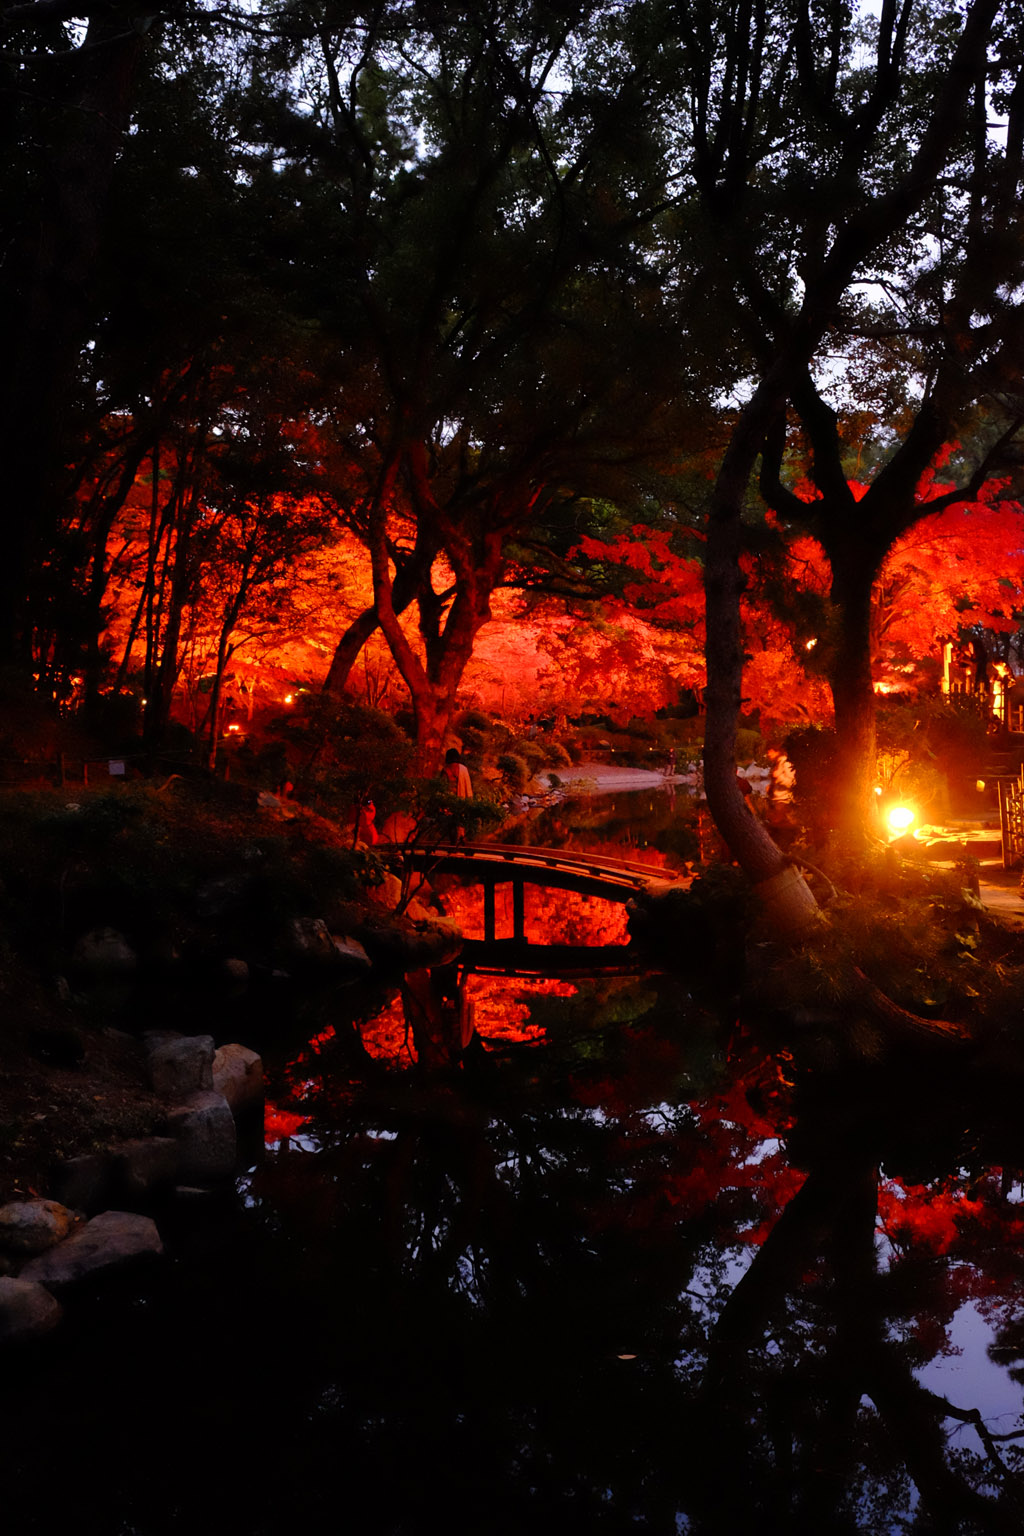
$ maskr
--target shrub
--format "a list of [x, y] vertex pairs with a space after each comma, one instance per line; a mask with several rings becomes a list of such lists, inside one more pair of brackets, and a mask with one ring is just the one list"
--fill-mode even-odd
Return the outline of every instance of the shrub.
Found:
[[488, 739], [488, 734], [486, 730], [460, 723], [458, 729], [462, 744], [463, 754], [477, 754], [482, 755], [486, 750]]
[[548, 748], [544, 744], [528, 738], [518, 738], [509, 743], [509, 754], [522, 759], [529, 771], [529, 777], [537, 772], [542, 765], [549, 760]]
[[747, 728], [739, 728], [736, 733], [736, 761], [742, 763], [748, 763], [759, 757], [764, 751], [764, 741], [759, 731]]
[[569, 753], [561, 743], [551, 742], [546, 745], [544, 761], [546, 766], [559, 767], [568, 767], [572, 765], [572, 759]]
[[532, 775], [527, 763], [522, 756], [512, 753], [503, 753], [498, 757], [496, 766], [510, 787], [517, 791], [524, 790]]
[[486, 734], [491, 728], [493, 723], [489, 717], [481, 711], [473, 709], [468, 709], [457, 718], [456, 725], [460, 733], [471, 730]]
[[890, 702], [878, 709], [876, 729], [881, 779], [898, 782], [901, 791], [915, 796], [923, 802], [939, 800], [944, 806], [946, 794], [959, 782], [974, 780], [985, 766], [989, 750], [987, 722], [971, 697], [953, 696], [949, 699], [935, 698], [911, 702]]
[[406, 777], [413, 753], [413, 743], [392, 718], [381, 711], [319, 695], [305, 695], [293, 715], [272, 723], [276, 738], [285, 745], [289, 777], [297, 784], [303, 797], [333, 811], [353, 807], [372, 797], [384, 813], [405, 801]]

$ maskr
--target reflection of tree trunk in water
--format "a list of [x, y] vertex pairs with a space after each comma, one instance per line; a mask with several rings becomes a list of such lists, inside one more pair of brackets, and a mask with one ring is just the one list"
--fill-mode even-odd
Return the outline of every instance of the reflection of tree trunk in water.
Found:
[[[885, 1317], [877, 1291], [874, 1243], [877, 1171], [862, 1159], [830, 1163], [814, 1169], [782, 1214], [725, 1305], [712, 1334], [696, 1420], [700, 1427], [705, 1481], [700, 1514], [739, 1529], [775, 1529], [798, 1517], [799, 1530], [842, 1529], [840, 1503], [849, 1490], [850, 1455], [861, 1398], [870, 1397], [938, 1531], [956, 1536], [966, 1521], [992, 1536], [1020, 1536], [1023, 1510], [1012, 1494], [998, 1502], [974, 1490], [950, 1468], [943, 1424], [950, 1407], [915, 1381], [910, 1363], [885, 1335]], [[831, 1261], [836, 1322], [836, 1345], [814, 1375], [828, 1387], [827, 1411], [811, 1417], [801, 1406], [801, 1383], [770, 1390], [764, 1405], [766, 1422], [759, 1432], [746, 1381], [749, 1352], [762, 1346], [765, 1329], [801, 1285], [803, 1275], [822, 1257]], [[794, 1439], [811, 1422], [815, 1440], [802, 1446], [799, 1491], [791, 1457]], [[775, 1476], [765, 1462], [761, 1432], [773, 1441]], [[969, 1420], [973, 1415], [956, 1409], [951, 1416]]]
[[487, 1125], [454, 1096], [445, 1096], [443, 1089], [432, 1105], [432, 1116], [417, 1128], [399, 1136], [390, 1154], [383, 1231], [396, 1286], [395, 1303], [401, 1301], [400, 1273], [413, 1263], [428, 1293], [449, 1292], [464, 1282], [464, 1265], [468, 1259], [476, 1286], [493, 1301], [521, 1302], [522, 1286], [539, 1287], [543, 1282], [542, 1265], [528, 1215], [524, 1217], [521, 1192], [517, 1194], [497, 1173], [497, 1155], [487, 1136]]
[[778, 1421], [766, 1427], [774, 1443], [776, 1475], [766, 1466], [761, 1436], [764, 1431], [750, 1403], [748, 1353], [762, 1344], [765, 1329], [820, 1254], [865, 1170], [860, 1165], [838, 1166], [811, 1173], [785, 1209], [727, 1301], [711, 1335], [704, 1377], [696, 1406], [695, 1424], [700, 1435], [700, 1453], [693, 1461], [703, 1469], [699, 1516], [712, 1529], [758, 1532], [784, 1524], [794, 1505], [792, 1450], [794, 1437], [793, 1394], [776, 1391], [763, 1406]]
[[975, 1529], [998, 1536], [1019, 1536], [1024, 1527], [1024, 1503], [1018, 1490], [1011, 1487], [999, 1502], [974, 1490], [950, 1469], [944, 1419], [970, 1417], [957, 1412], [951, 1415], [945, 1401], [917, 1383], [909, 1367], [900, 1363], [879, 1329], [862, 1359], [863, 1389], [873, 1401], [899, 1451], [938, 1532], [959, 1536], [968, 1520]]
[[820, 1431], [811, 1463], [804, 1468], [801, 1504], [807, 1526], [828, 1530], [835, 1518], [851, 1444], [855, 1441], [862, 1391], [858, 1370], [859, 1356], [865, 1333], [873, 1328], [877, 1314], [871, 1303], [877, 1272], [874, 1238], [877, 1212], [878, 1170], [866, 1162], [858, 1162], [847, 1168], [829, 1237], [837, 1312], [836, 1339], [827, 1412], [819, 1420]]
[[466, 1001], [464, 981], [459, 978], [455, 967], [440, 966], [408, 972], [403, 978], [401, 989], [402, 1003], [407, 1025], [411, 1031], [420, 1072], [429, 1075], [452, 1070], [458, 1066], [472, 1029]]

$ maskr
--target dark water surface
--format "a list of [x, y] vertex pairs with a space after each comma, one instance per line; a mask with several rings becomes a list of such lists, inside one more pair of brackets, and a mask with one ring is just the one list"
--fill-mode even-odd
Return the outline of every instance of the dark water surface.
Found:
[[[1024, 1205], [1021, 1201], [1024, 1129], [1014, 1092], [977, 1094], [938, 1073], [844, 1066], [801, 1074], [786, 1052], [766, 1050], [756, 1020], [721, 1020], [689, 996], [686, 976], [643, 974], [527, 980], [474, 976], [464, 984], [478, 1035], [461, 1069], [427, 1083], [411, 1064], [412, 1039], [399, 993], [348, 991], [245, 1042], [263, 1049], [268, 1075], [266, 1142], [230, 1196], [161, 1213], [167, 1261], [71, 1305], [64, 1328], [42, 1350], [6, 1365], [0, 1387], [0, 1531], [155, 1536], [169, 1532], [517, 1536], [536, 1532], [891, 1533], [1024, 1531]], [[569, 845], [645, 850], [675, 866], [694, 853], [698, 830], [689, 803], [645, 793], [547, 812], [544, 836]], [[620, 942], [621, 909], [559, 895], [531, 899], [529, 931], [564, 923], [576, 942]], [[446, 897], [471, 922], [471, 894]]]

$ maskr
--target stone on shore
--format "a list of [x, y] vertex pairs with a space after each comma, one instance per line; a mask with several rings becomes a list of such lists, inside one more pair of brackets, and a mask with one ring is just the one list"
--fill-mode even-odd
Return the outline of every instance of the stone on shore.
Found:
[[0, 1277], [0, 1347], [32, 1340], [50, 1332], [61, 1320], [63, 1309], [55, 1297], [42, 1284], [22, 1278]]
[[178, 1142], [172, 1137], [153, 1136], [142, 1138], [134, 1138], [120, 1143], [110, 1148], [117, 1187], [127, 1196], [142, 1196], [173, 1183], [177, 1175], [178, 1163]]
[[145, 1257], [162, 1254], [163, 1248], [155, 1223], [145, 1215], [107, 1210], [93, 1218], [66, 1240], [30, 1261], [23, 1267], [19, 1279], [36, 1283], [57, 1292], [100, 1274], [122, 1268]]
[[221, 1046], [214, 1054], [212, 1073], [214, 1091], [224, 1096], [235, 1118], [256, 1109], [263, 1104], [264, 1091], [262, 1059], [257, 1053], [237, 1043]]
[[154, 1034], [146, 1037], [147, 1063], [153, 1091], [166, 1100], [181, 1102], [195, 1094], [213, 1090], [214, 1041], [211, 1035], [187, 1036], [170, 1032], [163, 1034]]
[[364, 933], [364, 940], [368, 952], [375, 963], [393, 970], [407, 971], [449, 963], [460, 954], [464, 940], [459, 925], [450, 919], [435, 917], [428, 921], [416, 921], [404, 929], [389, 925], [373, 928], [368, 926]]
[[218, 1181], [230, 1177], [234, 1173], [237, 1154], [237, 1137], [234, 1117], [227, 1100], [222, 1094], [210, 1091], [195, 1094], [170, 1110], [167, 1117], [169, 1130], [177, 1143], [177, 1178], [182, 1181]]
[[348, 936], [343, 937], [333, 936], [332, 941], [336, 954], [341, 963], [341, 968], [345, 973], [357, 976], [368, 973], [372, 968], [370, 959], [365, 948], [360, 941]]
[[109, 1152], [81, 1154], [63, 1161], [55, 1168], [51, 1182], [52, 1192], [61, 1202], [77, 1211], [95, 1213], [108, 1203], [112, 1166]]
[[78, 1219], [72, 1210], [54, 1200], [36, 1198], [28, 1200], [11, 1202], [0, 1207], [0, 1248], [14, 1254], [33, 1256], [48, 1250], [68, 1237], [76, 1225]]
[[138, 957], [124, 935], [112, 927], [99, 927], [82, 934], [75, 943], [72, 956], [75, 966], [82, 972], [95, 977], [123, 976], [134, 972], [138, 965]]

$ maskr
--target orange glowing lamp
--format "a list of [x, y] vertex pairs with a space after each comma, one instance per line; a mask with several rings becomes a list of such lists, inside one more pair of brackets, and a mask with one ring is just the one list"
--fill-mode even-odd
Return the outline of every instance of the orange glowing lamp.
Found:
[[916, 819], [916, 813], [910, 808], [906, 806], [894, 806], [887, 812], [887, 821], [892, 834], [898, 836], [906, 832]]

